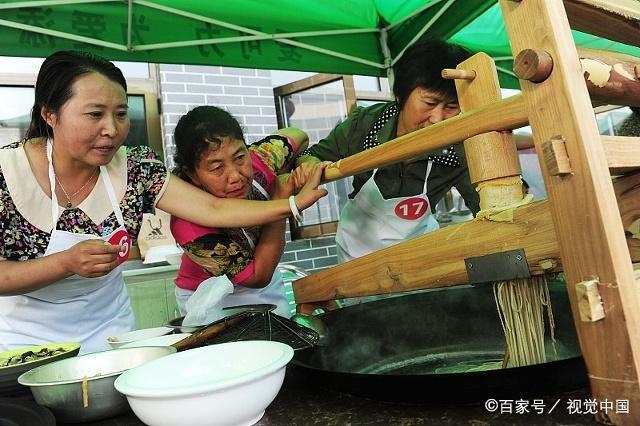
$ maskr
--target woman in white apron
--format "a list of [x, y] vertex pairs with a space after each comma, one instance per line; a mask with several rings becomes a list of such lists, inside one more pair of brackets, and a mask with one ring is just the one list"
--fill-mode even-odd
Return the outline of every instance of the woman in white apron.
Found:
[[[36, 83], [31, 122], [26, 139], [0, 148], [0, 350], [16, 349], [27, 345], [66, 341], [80, 341], [82, 353], [106, 348], [108, 336], [132, 329], [134, 322], [119, 266], [127, 257], [131, 244], [136, 238], [144, 213], [152, 212], [156, 206], [168, 213], [205, 227], [249, 227], [282, 220], [293, 213], [288, 199], [262, 202], [246, 200], [219, 199], [168, 173], [156, 154], [146, 147], [123, 147], [129, 128], [126, 81], [120, 70], [109, 61], [86, 53], [60, 51], [46, 58], [41, 67]], [[293, 199], [298, 208], [306, 208], [327, 193], [317, 188], [322, 172], [321, 165], [307, 185]], [[60, 214], [59, 199], [65, 207]]]
[[428, 164], [422, 193], [414, 196], [384, 199], [377, 186], [374, 179], [377, 169], [353, 199], [348, 200], [342, 210], [336, 236], [336, 243], [338, 262], [342, 263], [417, 236], [439, 229], [439, 225], [431, 211], [427, 190], [427, 180], [432, 167], [431, 160]]
[[[106, 338], [134, 330], [135, 320], [124, 283], [121, 268], [117, 267], [103, 277], [87, 278], [76, 275], [60, 280], [44, 288], [22, 295], [0, 297], [0, 341], [5, 346], [20, 347], [39, 344], [46, 342], [62, 342], [73, 336], [73, 340], [81, 342], [81, 353], [110, 349]], [[55, 225], [60, 214], [60, 210], [55, 190], [51, 195], [51, 216], [54, 226], [44, 256], [48, 256], [68, 249], [80, 242], [91, 239], [99, 239], [121, 245], [122, 250], [119, 254], [120, 261], [126, 260], [131, 246], [131, 239], [124, 227], [124, 221], [106, 166], [101, 166], [99, 174], [106, 189], [111, 207], [117, 218], [120, 227], [106, 236], [82, 234], [58, 230]], [[55, 187], [55, 173], [51, 162], [52, 144], [49, 140], [47, 144], [48, 174], [51, 187]]]
[[[410, 161], [391, 164], [372, 172], [365, 172], [355, 175], [352, 182], [353, 190], [341, 212], [336, 237], [338, 262], [344, 262], [437, 229], [438, 225], [431, 210], [453, 186], [459, 191], [467, 205], [474, 214], [479, 210], [479, 197], [470, 179], [462, 143], [443, 149], [434, 150]], [[457, 115], [460, 111], [454, 82], [441, 77], [442, 69], [455, 67], [471, 55], [464, 48], [438, 40], [427, 40], [411, 46], [394, 66], [394, 101], [356, 108], [324, 138], [304, 152], [298, 161], [299, 166], [293, 173], [294, 179], [305, 176], [305, 168], [322, 160], [336, 162]]]

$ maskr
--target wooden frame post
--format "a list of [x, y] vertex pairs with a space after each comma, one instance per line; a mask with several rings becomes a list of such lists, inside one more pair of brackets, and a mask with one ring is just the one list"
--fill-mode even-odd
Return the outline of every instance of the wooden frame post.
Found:
[[[569, 296], [582, 351], [589, 374], [593, 397], [599, 402], [629, 401], [629, 414], [611, 410], [597, 414], [602, 421], [607, 417], [615, 424], [640, 424], [640, 388], [638, 384], [638, 373], [640, 369], [640, 299], [634, 279], [632, 265], [608, 167], [579, 60], [562, 0], [530, 0], [519, 2], [500, 0], [514, 56], [526, 49], [549, 53], [554, 63], [549, 77], [539, 82], [520, 80], [537, 151], [540, 156], [547, 141], [563, 139], [572, 173], [552, 175], [542, 157], [541, 164], [564, 270], [566, 275]], [[584, 322], [580, 317], [576, 289], [577, 284], [596, 279], [604, 310], [604, 319]]]

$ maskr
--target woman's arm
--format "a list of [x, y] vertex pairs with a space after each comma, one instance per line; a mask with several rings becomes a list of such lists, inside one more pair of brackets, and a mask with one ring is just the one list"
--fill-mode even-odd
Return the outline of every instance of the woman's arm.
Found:
[[81, 242], [64, 251], [36, 259], [21, 261], [0, 261], [0, 295], [9, 295], [24, 294], [45, 287], [55, 282], [76, 274], [88, 278], [103, 276], [110, 272], [116, 265], [116, 255], [121, 249], [119, 245], [112, 245], [98, 239]]
[[[239, 227], [259, 225], [286, 218], [291, 215], [291, 210], [287, 199], [268, 201], [257, 201], [227, 198], [223, 199], [215, 197], [171, 174], [165, 191], [157, 203], [157, 207], [173, 215], [202, 226], [215, 227]], [[322, 163], [315, 166], [308, 181], [294, 199], [299, 210], [305, 209], [327, 194], [326, 190], [318, 187], [323, 170], [328, 163]]]
[[[239, 285], [256, 288], [264, 287], [270, 283], [274, 272], [284, 251], [285, 243], [285, 236], [286, 220], [280, 220], [268, 224], [262, 227], [261, 234], [255, 249], [253, 259], [253, 274], [242, 281]], [[282, 175], [276, 181], [272, 196], [273, 199], [286, 199], [293, 193], [294, 189], [293, 181], [286, 175]]]
[[270, 282], [284, 250], [285, 244], [285, 238], [286, 220], [280, 220], [266, 225], [262, 227], [261, 234], [255, 249], [253, 261], [254, 267], [253, 274], [238, 284], [245, 287], [258, 288], [267, 286]]
[[[296, 128], [290, 127], [277, 130], [272, 134], [248, 146], [248, 150], [254, 155], [254, 174], [258, 170], [269, 171], [276, 175], [289, 172], [295, 164], [296, 158], [308, 147], [308, 137], [306, 133]], [[256, 157], [259, 163], [255, 163]]]
[[290, 139], [295, 145], [296, 151], [300, 153], [305, 150], [308, 145], [309, 140], [308, 136], [305, 132], [300, 129], [293, 127], [289, 127], [276, 130], [275, 134], [283, 135]]

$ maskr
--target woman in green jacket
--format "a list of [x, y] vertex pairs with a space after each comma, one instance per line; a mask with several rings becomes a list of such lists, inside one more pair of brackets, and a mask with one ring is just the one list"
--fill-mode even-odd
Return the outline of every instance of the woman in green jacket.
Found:
[[[474, 215], [479, 211], [479, 197], [470, 179], [462, 142], [452, 146], [426, 153], [420, 158], [407, 162], [396, 163], [382, 168], [354, 175], [353, 189], [341, 214], [336, 237], [338, 260], [344, 262], [405, 240], [438, 229], [438, 224], [433, 215], [436, 205], [453, 186], [457, 189]], [[455, 67], [471, 55], [465, 48], [438, 40], [430, 40], [411, 46], [394, 67], [395, 81], [393, 88], [396, 101], [355, 109], [346, 120], [335, 127], [328, 136], [309, 148], [298, 160], [299, 167], [294, 173], [294, 180], [305, 175], [306, 166], [324, 161], [337, 161], [456, 115], [460, 112], [454, 82], [441, 77], [442, 69]]]

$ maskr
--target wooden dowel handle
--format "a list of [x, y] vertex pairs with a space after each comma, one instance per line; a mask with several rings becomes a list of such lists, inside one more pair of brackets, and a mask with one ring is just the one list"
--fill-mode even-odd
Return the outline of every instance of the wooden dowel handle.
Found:
[[553, 70], [553, 60], [551, 56], [548, 52], [531, 49], [524, 49], [518, 53], [514, 61], [513, 69], [518, 78], [538, 83], [547, 79]]
[[237, 317], [228, 319], [208, 326], [177, 342], [172, 345], [179, 351], [184, 350], [203, 345], [207, 341], [213, 338], [229, 327], [233, 326], [241, 320], [247, 317], [247, 315], [240, 315]]
[[474, 70], [454, 69], [447, 69], [442, 70], [441, 74], [442, 78], [447, 79], [457, 79], [470, 80], [474, 80], [476, 76], [476, 72]]

